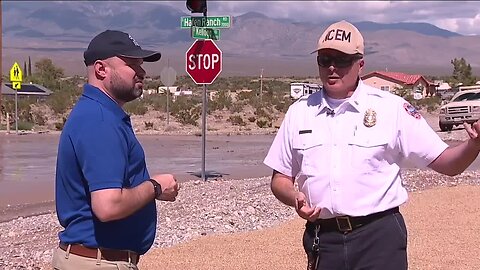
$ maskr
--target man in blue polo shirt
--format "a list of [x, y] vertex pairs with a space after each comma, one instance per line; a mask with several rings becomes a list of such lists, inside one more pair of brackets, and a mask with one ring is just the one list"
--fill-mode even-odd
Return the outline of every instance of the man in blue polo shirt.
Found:
[[155, 237], [157, 216], [155, 200], [175, 201], [179, 188], [173, 175], [165, 174], [150, 176], [146, 166], [145, 154], [133, 131], [130, 118], [122, 108], [124, 104], [137, 98], [142, 94], [143, 82], [145, 71], [141, 66], [144, 62], [156, 62], [162, 57], [159, 52], [143, 50], [129, 34], [118, 31], [107, 30], [93, 38], [84, 54], [84, 61], [87, 67], [88, 81], [80, 98], [71, 112], [62, 132], [59, 143], [56, 172], [56, 208], [59, 222], [65, 229], [59, 233], [60, 243], [53, 256], [53, 268], [58, 269], [136, 269], [140, 255], [144, 254], [152, 245]]

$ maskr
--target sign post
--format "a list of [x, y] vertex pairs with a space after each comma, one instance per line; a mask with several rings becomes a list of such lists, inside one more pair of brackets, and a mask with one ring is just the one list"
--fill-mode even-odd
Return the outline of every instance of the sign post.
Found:
[[161, 72], [161, 80], [163, 84], [167, 87], [167, 92], [166, 96], [167, 102], [166, 100], [167, 119], [167, 127], [169, 124], [169, 96], [170, 92], [169, 87], [173, 85], [176, 80], [176, 72], [173, 68], [169, 66], [169, 61], [167, 61], [167, 67], [163, 68]]
[[15, 122], [16, 134], [18, 134], [18, 100], [17, 93], [21, 88], [21, 83], [23, 80], [23, 73], [20, 67], [17, 62], [15, 62], [10, 70], [10, 80], [12, 84], [12, 88], [17, 91], [15, 91]]
[[206, 180], [205, 168], [206, 130], [207, 96], [207, 84], [212, 84], [222, 70], [222, 52], [211, 39], [206, 39], [204, 40], [196, 40], [186, 52], [186, 71], [196, 84], [203, 84], [202, 105], [202, 169], [201, 176], [203, 180]]

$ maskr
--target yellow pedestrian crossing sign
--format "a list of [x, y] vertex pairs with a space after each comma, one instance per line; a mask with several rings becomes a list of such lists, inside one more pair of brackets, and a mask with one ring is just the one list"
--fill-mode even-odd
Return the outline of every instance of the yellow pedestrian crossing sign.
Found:
[[23, 80], [23, 73], [20, 67], [17, 62], [15, 62], [10, 70], [10, 81], [13, 82], [22, 82]]
[[12, 82], [12, 88], [18, 90], [22, 89], [21, 88], [21, 82]]

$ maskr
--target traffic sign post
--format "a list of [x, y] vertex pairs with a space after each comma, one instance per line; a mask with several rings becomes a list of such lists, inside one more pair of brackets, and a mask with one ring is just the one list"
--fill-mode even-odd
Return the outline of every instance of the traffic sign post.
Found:
[[161, 80], [163, 84], [167, 87], [166, 101], [167, 119], [167, 127], [169, 124], [169, 96], [170, 92], [169, 87], [173, 85], [176, 80], [176, 72], [173, 68], [169, 66], [169, 60], [168, 62], [167, 67], [161, 70]]
[[186, 52], [186, 71], [196, 84], [203, 84], [202, 105], [202, 168], [201, 175], [203, 180], [206, 180], [205, 167], [205, 152], [206, 144], [205, 140], [206, 134], [207, 92], [207, 84], [211, 84], [222, 71], [222, 52], [211, 39], [207, 39], [205, 40], [196, 40]]
[[21, 88], [21, 83], [23, 80], [23, 73], [20, 67], [17, 62], [15, 62], [10, 70], [10, 80], [12, 84], [12, 88], [18, 91], [15, 91], [15, 122], [16, 132], [18, 135], [18, 97], [17, 93]]

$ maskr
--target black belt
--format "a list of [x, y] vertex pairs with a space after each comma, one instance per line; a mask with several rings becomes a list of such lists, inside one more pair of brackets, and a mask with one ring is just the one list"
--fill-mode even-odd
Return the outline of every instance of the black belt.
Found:
[[385, 216], [390, 215], [395, 213], [399, 213], [399, 206], [394, 208], [390, 209], [380, 212], [372, 214], [365, 216], [351, 217], [353, 216], [339, 216], [334, 218], [326, 219], [318, 219], [312, 223], [320, 226], [320, 231], [338, 231], [343, 233], [347, 233], [367, 224], [379, 219]]

